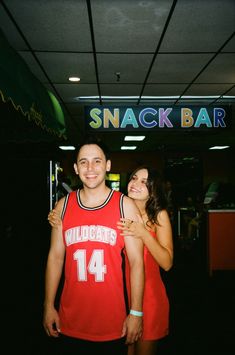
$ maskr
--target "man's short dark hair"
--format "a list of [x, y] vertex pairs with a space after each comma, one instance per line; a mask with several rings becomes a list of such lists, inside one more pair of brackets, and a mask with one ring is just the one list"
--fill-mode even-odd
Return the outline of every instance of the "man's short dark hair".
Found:
[[98, 146], [103, 152], [107, 161], [108, 160], [110, 159], [110, 153], [108, 148], [101, 139], [100, 140], [97, 136], [91, 135], [86, 135], [80, 144], [76, 147], [75, 152], [75, 162], [76, 162], [78, 154], [81, 148], [85, 145], [94, 144]]

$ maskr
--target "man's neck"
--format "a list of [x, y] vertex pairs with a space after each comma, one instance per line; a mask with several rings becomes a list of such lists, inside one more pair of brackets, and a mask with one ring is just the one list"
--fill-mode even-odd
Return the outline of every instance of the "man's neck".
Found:
[[80, 198], [83, 205], [87, 207], [95, 207], [101, 205], [104, 203], [108, 196], [110, 192], [110, 188], [105, 185], [103, 186], [97, 187], [94, 189], [89, 189], [84, 186], [80, 191]]

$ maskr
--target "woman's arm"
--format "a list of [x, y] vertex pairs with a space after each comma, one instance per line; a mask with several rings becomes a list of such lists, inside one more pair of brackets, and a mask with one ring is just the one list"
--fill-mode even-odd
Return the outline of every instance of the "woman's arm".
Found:
[[47, 218], [49, 222], [52, 227], [56, 227], [60, 226], [62, 222], [61, 217], [62, 210], [64, 203], [65, 199], [64, 197], [58, 201], [54, 208], [48, 214], [48, 218]]
[[173, 264], [173, 247], [172, 230], [170, 221], [169, 216], [166, 210], [162, 210], [158, 215], [159, 225], [154, 224], [154, 230], [157, 236], [157, 239], [150, 237], [150, 232], [145, 226], [139, 215], [139, 222], [134, 221], [128, 228], [127, 224], [125, 223], [125, 219], [118, 222], [118, 228], [122, 230], [122, 235], [128, 235], [137, 238], [141, 239], [144, 244], [161, 268], [162, 267], [165, 271], [169, 271]]

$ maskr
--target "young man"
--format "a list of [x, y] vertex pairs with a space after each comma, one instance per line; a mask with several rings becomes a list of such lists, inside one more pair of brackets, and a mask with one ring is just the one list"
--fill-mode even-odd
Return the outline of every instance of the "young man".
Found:
[[[110, 189], [105, 183], [106, 172], [111, 170], [111, 162], [108, 158], [105, 150], [99, 142], [92, 140], [88, 140], [79, 147], [74, 168], [82, 183], [82, 188], [69, 194], [58, 201], [56, 209], [61, 215], [63, 223], [58, 226], [52, 227], [51, 242], [46, 269], [45, 284], [44, 316], [43, 324], [48, 336], [59, 337], [66, 348], [66, 354], [100, 353], [105, 354], [125, 354], [127, 350], [127, 345], [137, 341], [142, 333], [142, 306], [144, 282], [143, 243], [138, 239], [131, 237], [122, 237], [117, 227], [117, 221], [124, 216], [131, 221], [137, 221], [138, 209], [132, 200], [119, 192]], [[130, 269], [131, 296], [129, 309], [127, 304], [124, 271], [124, 257], [128, 258]], [[64, 281], [58, 312], [55, 306], [55, 301], [62, 274], [64, 268]]]

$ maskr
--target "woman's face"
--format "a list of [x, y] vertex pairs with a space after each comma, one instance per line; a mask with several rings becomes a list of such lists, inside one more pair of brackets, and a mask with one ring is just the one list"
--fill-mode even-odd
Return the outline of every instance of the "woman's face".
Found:
[[128, 196], [135, 200], [147, 201], [149, 197], [149, 193], [146, 185], [148, 177], [148, 173], [147, 169], [140, 169], [134, 174], [128, 184], [127, 188]]

